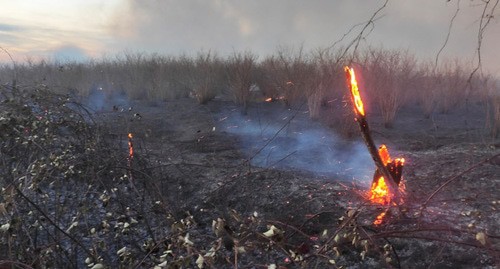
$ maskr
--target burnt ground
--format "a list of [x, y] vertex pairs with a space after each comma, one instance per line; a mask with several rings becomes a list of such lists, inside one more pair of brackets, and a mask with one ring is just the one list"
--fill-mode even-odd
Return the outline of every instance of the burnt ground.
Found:
[[[500, 236], [498, 232], [500, 196], [498, 190], [500, 179], [499, 140], [493, 140], [484, 133], [484, 111], [479, 103], [444, 114], [435, 113], [430, 119], [423, 118], [417, 108], [403, 108], [391, 129], [384, 128], [377, 111], [367, 113], [376, 143], [386, 143], [393, 156], [406, 158], [404, 177], [406, 193], [400, 205], [384, 206], [372, 204], [366, 197], [374, 167], [356, 131], [347, 139], [337, 133], [345, 127], [328, 122], [332, 107], [323, 107], [322, 120], [310, 121], [305, 108], [286, 109], [281, 103], [252, 103], [246, 116], [231, 101], [216, 99], [200, 106], [192, 98], [164, 102], [133, 103], [113, 111], [111, 105], [84, 117], [93, 126], [88, 133], [72, 132], [63, 121], [52, 119], [50, 115], [59, 106], [27, 105], [46, 109], [32, 109], [37, 116], [27, 118], [54, 124], [40, 127], [40, 135], [54, 129], [58, 136], [53, 141], [69, 141], [70, 157], [56, 148], [49, 159], [53, 169], [27, 163], [27, 173], [0, 170], [13, 178], [3, 182], [0, 216], [0, 258], [0, 265], [20, 263], [17, 267], [54, 268], [119, 268], [264, 268], [494, 268], [500, 264]], [[50, 148], [33, 135], [37, 123], [33, 123], [33, 131], [27, 127], [21, 135], [15, 127], [11, 133], [33, 142], [32, 150], [40, 150], [40, 157]], [[134, 157], [130, 163], [127, 159], [127, 133], [133, 133]], [[10, 126], [25, 126], [8, 119], [11, 114], [2, 115], [2, 129], [9, 131]], [[380, 226], [372, 223], [381, 213], [385, 213]], [[16, 158], [35, 159], [29, 151]], [[65, 172], [60, 181], [55, 175], [61, 171]], [[80, 143], [84, 152], [77, 155]], [[79, 122], [72, 127], [76, 130], [81, 127]]]
[[[103, 121], [112, 124], [111, 130], [119, 136], [132, 131], [139, 158], [146, 158], [167, 177], [159, 180], [160, 189], [176, 218], [184, 217], [187, 210], [195, 219], [197, 233], [211, 233], [212, 220], [224, 218], [233, 240], [238, 240], [248, 251], [239, 255], [238, 264], [243, 268], [258, 268], [273, 264], [284, 268], [337, 266], [347, 268], [393, 267], [403, 268], [493, 268], [500, 263], [500, 244], [498, 231], [500, 195], [500, 159], [487, 160], [499, 152], [499, 143], [484, 134], [484, 112], [479, 103], [444, 114], [436, 113], [429, 119], [423, 118], [417, 108], [402, 109], [392, 129], [384, 128], [379, 115], [375, 112], [368, 116], [377, 143], [387, 143], [395, 156], [405, 157], [407, 161], [405, 168], [406, 195], [401, 205], [388, 208], [371, 204], [366, 200], [367, 180], [350, 177], [349, 171], [373, 169], [372, 163], [338, 163], [343, 169], [331, 168], [336, 173], [315, 173], [309, 169], [293, 167], [294, 162], [280, 165], [288, 160], [300, 158], [301, 152], [284, 153], [274, 161], [258, 167], [253, 161], [269, 147], [273, 147], [272, 140], [284, 140], [277, 146], [292, 147], [304, 130], [319, 128], [335, 137], [335, 131], [323, 122], [310, 122], [305, 109], [288, 110], [278, 103], [252, 104], [247, 115], [242, 116], [238, 107], [228, 101], [215, 99], [206, 105], [197, 105], [193, 99], [182, 99], [174, 101], [134, 107], [133, 112], [109, 112], [100, 114]], [[256, 214], [262, 221], [256, 232], [264, 232], [273, 224], [285, 233], [278, 238], [271, 237], [264, 248], [260, 248], [244, 238], [241, 230], [245, 221], [230, 215], [234, 211], [244, 219]], [[270, 134], [259, 138], [265, 142], [249, 145], [249, 140], [260, 140], [244, 132], [235, 132], [231, 129], [244, 129], [246, 123], [258, 121], [261, 127], [272, 121], [290, 130], [283, 137]], [[387, 213], [381, 225], [372, 225], [373, 219], [382, 212]], [[235, 254], [228, 251], [225, 266], [232, 268]], [[357, 138], [348, 140], [336, 140], [338, 151]], [[322, 154], [312, 154], [307, 157], [311, 163], [321, 162]], [[131, 113], [140, 113], [142, 119], [134, 118]]]

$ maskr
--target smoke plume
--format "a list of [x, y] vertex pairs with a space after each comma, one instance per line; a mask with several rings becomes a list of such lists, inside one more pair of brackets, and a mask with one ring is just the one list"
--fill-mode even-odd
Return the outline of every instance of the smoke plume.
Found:
[[312, 172], [317, 175], [326, 176], [339, 180], [356, 180], [368, 182], [373, 174], [374, 166], [370, 156], [362, 142], [347, 141], [335, 135], [334, 131], [326, 128], [317, 122], [312, 122], [305, 111], [287, 110], [275, 104], [262, 103], [256, 108], [249, 111], [248, 115], [243, 116], [237, 108], [229, 108], [217, 115], [220, 126], [225, 132], [237, 136], [245, 156], [251, 159], [251, 164], [260, 167]]

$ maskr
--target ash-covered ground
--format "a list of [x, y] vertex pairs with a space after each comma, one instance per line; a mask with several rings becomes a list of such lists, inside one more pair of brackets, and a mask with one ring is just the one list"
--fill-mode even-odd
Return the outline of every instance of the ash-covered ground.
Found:
[[[403, 268], [494, 268], [500, 259], [498, 233], [500, 194], [498, 190], [500, 179], [499, 157], [487, 160], [499, 152], [499, 140], [492, 140], [484, 131], [484, 112], [479, 103], [444, 114], [436, 113], [426, 120], [416, 108], [402, 109], [392, 129], [383, 128], [382, 120], [376, 111], [368, 111], [368, 118], [376, 143], [387, 143], [392, 155], [407, 159], [404, 174], [406, 189], [405, 203], [389, 208], [370, 204], [366, 196], [374, 169], [374, 165], [360, 137], [344, 138], [323, 121], [310, 121], [305, 106], [289, 110], [279, 103], [253, 103], [246, 115], [242, 115], [239, 108], [229, 101], [217, 99], [205, 105], [198, 105], [191, 98], [156, 104], [152, 107], [134, 106], [134, 110], [141, 115], [142, 119], [134, 119], [130, 113], [104, 112], [102, 120], [116, 123], [112, 129], [123, 135], [129, 131], [135, 134], [139, 147], [138, 152], [162, 165], [171, 166], [162, 172], [175, 179], [171, 192], [165, 193], [175, 208], [181, 211], [189, 210], [197, 220], [200, 227], [211, 225], [213, 219], [220, 217], [225, 218], [229, 226], [238, 225], [228, 214], [232, 209], [246, 217], [256, 212], [271, 224], [281, 224], [281, 229], [287, 229], [282, 247], [287, 251], [299, 252], [300, 246], [308, 245], [302, 256], [307, 258], [301, 262], [294, 262], [290, 255], [267, 256], [263, 253], [243, 255], [240, 263], [244, 269], [272, 264], [287, 267], [313, 266], [307, 260], [329, 252], [331, 259], [323, 260], [318, 264], [351, 268], [390, 267]], [[383, 211], [387, 212], [382, 224], [377, 226], [371, 223]], [[331, 112], [325, 107], [323, 115]]]
[[[391, 129], [384, 128], [381, 118], [375, 110], [366, 112], [377, 144], [386, 143], [393, 157], [405, 157], [404, 179], [406, 190], [403, 203], [391, 206], [374, 205], [366, 197], [375, 167], [359, 136], [343, 137], [328, 121], [329, 114], [334, 113], [329, 106], [323, 108], [324, 120], [310, 121], [305, 107], [286, 108], [280, 103], [252, 103], [246, 116], [232, 102], [216, 98], [205, 105], [198, 105], [194, 99], [187, 99], [150, 103], [125, 101], [118, 104], [104, 103], [90, 115], [82, 118], [94, 127], [87, 135], [93, 139], [81, 144], [93, 150], [84, 160], [98, 156], [97, 161], [84, 161], [74, 168], [90, 167], [79, 180], [51, 178], [37, 183], [38, 189], [24, 186], [29, 177], [22, 177], [16, 188], [2, 192], [4, 204], [18, 202], [3, 213], [1, 224], [9, 223], [2, 235], [0, 261], [17, 260], [33, 267], [92, 267], [99, 265], [116, 268], [326, 268], [495, 268], [500, 262], [500, 236], [498, 232], [500, 196], [498, 189], [500, 182], [499, 140], [493, 140], [485, 133], [482, 107], [478, 103], [446, 114], [436, 113], [426, 120], [416, 108], [403, 108]], [[128, 132], [133, 134], [134, 158], [128, 157]], [[385, 213], [380, 226], [372, 223], [381, 213]], [[44, 107], [50, 112], [57, 107]]]

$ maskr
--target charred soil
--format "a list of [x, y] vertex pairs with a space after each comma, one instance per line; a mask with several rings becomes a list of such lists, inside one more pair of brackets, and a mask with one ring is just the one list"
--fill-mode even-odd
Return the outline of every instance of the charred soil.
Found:
[[[368, 184], [365, 178], [352, 178], [349, 171], [375, 169], [372, 163], [349, 167], [350, 162], [343, 162], [343, 168], [333, 173], [320, 173], [287, 165], [285, 161], [301, 157], [300, 152], [282, 156], [266, 165], [256, 166], [253, 161], [272, 140], [285, 139], [281, 146], [295, 143], [305, 129], [321, 128], [336, 135], [328, 122], [310, 122], [305, 109], [298, 108], [289, 110], [279, 103], [249, 105], [247, 116], [238, 119], [239, 127], [228, 123], [240, 109], [228, 101], [216, 99], [202, 106], [190, 99], [145, 104], [137, 102], [130, 106], [93, 112], [75, 122], [89, 125], [88, 134], [79, 138], [84, 153], [91, 149], [91, 154], [72, 153], [76, 159], [68, 166], [32, 171], [48, 159], [53, 163], [63, 149], [45, 147], [31, 131], [17, 132], [20, 125], [38, 120], [37, 115], [46, 115], [48, 132], [55, 132], [62, 136], [81, 134], [81, 130], [63, 129], [66, 113], [51, 119], [47, 113], [60, 109], [56, 104], [68, 104], [67, 100], [60, 96], [53, 101], [44, 103], [40, 112], [31, 105], [24, 122], [7, 121], [16, 111], [14, 97], [4, 97], [2, 106], [12, 114], [3, 114], [2, 128], [12, 131], [2, 142], [2, 147], [15, 147], [15, 143], [4, 142], [17, 135], [42, 153], [26, 162], [23, 174], [18, 171], [23, 167], [12, 160], [1, 170], [4, 176], [0, 216], [1, 230], [0, 263], [41, 268], [52, 267], [97, 268], [101, 266], [131, 268], [263, 268], [493, 268], [500, 263], [500, 236], [498, 232], [500, 197], [500, 172], [499, 141], [483, 136], [480, 106], [466, 108], [474, 112], [456, 111], [426, 119], [410, 107], [403, 109], [392, 129], [386, 129], [376, 113], [367, 112], [376, 143], [386, 143], [395, 154], [408, 160], [403, 172], [406, 191], [403, 204], [390, 206], [373, 205], [367, 198]], [[255, 148], [248, 145], [246, 137], [234, 132], [230, 128], [244, 128], [245, 121], [262, 122], [285, 112], [289, 114], [277, 124], [288, 129], [289, 139], [271, 135]], [[127, 133], [133, 133], [134, 157], [127, 156]], [[311, 163], [322, 162], [323, 155], [314, 153], [307, 156]], [[349, 138], [336, 145], [340, 149], [358, 138]], [[72, 168], [75, 173], [59, 177], [59, 171]], [[372, 223], [383, 211], [385, 215], [379, 226]], [[46, 160], [33, 165], [37, 158]], [[323, 114], [330, 113], [329, 108], [324, 108]], [[44, 172], [43, 178], [34, 174]], [[79, 109], [77, 114], [88, 114]]]

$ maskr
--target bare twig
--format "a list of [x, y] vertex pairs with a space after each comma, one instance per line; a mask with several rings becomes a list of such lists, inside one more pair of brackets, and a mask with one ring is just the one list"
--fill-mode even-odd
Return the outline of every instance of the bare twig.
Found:
[[374, 22], [379, 19], [377, 16], [387, 5], [389, 1], [390, 0], [386, 0], [382, 6], [374, 12], [371, 18], [366, 22], [364, 26], [358, 34], [349, 44], [344, 50], [340, 58], [339, 56], [339, 60], [344, 58], [344, 57], [348, 52], [354, 44], [353, 55], [355, 55], [361, 41], [365, 36], [365, 32], [368, 28], [369, 26], [373, 26]]
[[0, 50], [1, 50], [7, 54], [11, 61], [13, 65], [14, 78], [13, 79], [13, 85], [11, 85], [15, 88], [16, 87], [17, 77], [17, 70], [16, 63], [11, 55], [8, 50], [0, 46]]
[[[479, 23], [478, 31], [477, 36], [477, 46], [476, 50], [477, 58], [477, 64], [470, 74], [466, 84], [472, 87], [472, 80], [476, 72], [482, 71], [482, 56], [481, 52], [484, 35], [485, 32], [492, 19], [494, 18], [494, 13], [497, 7], [500, 2], [500, 0], [496, 0], [492, 3], [492, 0], [483, 0], [484, 6]], [[491, 3], [492, 4], [491, 9], [487, 10], [489, 9]]]
[[436, 56], [435, 61], [434, 69], [436, 69], [438, 64], [439, 57], [442, 52], [446, 46], [449, 40], [450, 34], [451, 36], [451, 32], [453, 25], [453, 24], [460, 10], [460, 0], [458, 0], [457, 3], [457, 7], [455, 12], [453, 16], [450, 21], [450, 23], [448, 29], [447, 35], [444, 42], [442, 46], [439, 50]]

